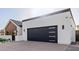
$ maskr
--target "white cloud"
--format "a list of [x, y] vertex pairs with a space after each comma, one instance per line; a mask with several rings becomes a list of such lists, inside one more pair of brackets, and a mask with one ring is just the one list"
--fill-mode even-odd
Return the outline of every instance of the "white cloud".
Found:
[[72, 9], [72, 13], [76, 24], [79, 25], [79, 8], [72, 8], [71, 11]]

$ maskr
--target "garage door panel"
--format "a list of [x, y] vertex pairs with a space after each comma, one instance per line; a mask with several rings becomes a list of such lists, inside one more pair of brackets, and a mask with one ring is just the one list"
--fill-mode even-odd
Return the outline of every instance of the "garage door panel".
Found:
[[34, 28], [30, 28], [27, 30], [28, 36], [28, 40], [35, 41], [43, 41], [48, 42], [52, 41], [53, 42], [57, 42], [57, 26], [49, 26], [47, 27]]

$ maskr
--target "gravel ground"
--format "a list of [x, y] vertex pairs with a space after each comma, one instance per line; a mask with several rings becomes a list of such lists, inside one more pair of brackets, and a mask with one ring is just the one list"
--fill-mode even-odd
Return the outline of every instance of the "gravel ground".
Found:
[[74, 45], [64, 45], [53, 43], [46, 42], [42, 42], [28, 41], [20, 41], [18, 42], [10, 42], [4, 43], [0, 43], [0, 51], [79, 51], [79, 46], [77, 45], [78, 46]]

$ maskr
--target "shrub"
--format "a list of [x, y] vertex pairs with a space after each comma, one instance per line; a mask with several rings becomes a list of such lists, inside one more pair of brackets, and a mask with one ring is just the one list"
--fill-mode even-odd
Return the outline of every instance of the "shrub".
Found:
[[6, 39], [0, 38], [0, 42], [5, 42], [9, 40]]

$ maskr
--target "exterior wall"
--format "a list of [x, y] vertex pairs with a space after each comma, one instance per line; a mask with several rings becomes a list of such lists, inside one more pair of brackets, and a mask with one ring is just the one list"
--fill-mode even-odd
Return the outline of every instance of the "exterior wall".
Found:
[[15, 41], [21, 41], [23, 39], [22, 36], [23, 35], [18, 35], [20, 36], [15, 36]]
[[65, 19], [64, 18], [64, 23], [65, 29], [63, 31], [63, 39], [66, 40], [62, 43], [65, 44], [63, 43], [68, 43], [68, 44], [72, 42], [75, 42], [76, 38], [75, 40], [75, 29], [76, 27], [71, 15], [70, 16], [70, 12], [65, 15], [67, 15]]
[[[6, 31], [6, 36], [9, 33], [10, 36], [14, 30], [16, 30], [16, 26], [12, 22], [9, 22], [9, 24], [7, 25], [7, 27], [5, 28], [5, 31]], [[9, 32], [7, 33], [7, 32]]]
[[21, 27], [17, 27], [17, 35], [22, 35], [22, 28]]
[[72, 42], [76, 42], [76, 32], [75, 34], [76, 30], [76, 26], [73, 22], [71, 18], [70, 20], [70, 24], [69, 22], [71, 30], [71, 40]]
[[[54, 26], [54, 25], [57, 25], [58, 26], [58, 44], [70, 44], [73, 41], [71, 39], [72, 36], [74, 36], [74, 30], [72, 30], [73, 31], [73, 35], [71, 36], [71, 30], [72, 28], [70, 26], [71, 23], [69, 23], [70, 17], [71, 17], [70, 12], [64, 12], [64, 13], [56, 14], [56, 15], [51, 15], [51, 16], [41, 17], [37, 19], [31, 20], [30, 21], [25, 21], [25, 22], [23, 22], [23, 40], [27, 40], [27, 28], [44, 27], [44, 26]], [[65, 28], [64, 28], [64, 30], [62, 29], [62, 25], [64, 25]], [[72, 21], [72, 20], [71, 20]], [[73, 24], [74, 25], [74, 24]], [[74, 27], [74, 26], [73, 27]], [[74, 40], [74, 39], [73, 40]]]

